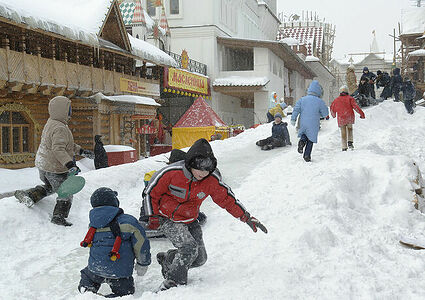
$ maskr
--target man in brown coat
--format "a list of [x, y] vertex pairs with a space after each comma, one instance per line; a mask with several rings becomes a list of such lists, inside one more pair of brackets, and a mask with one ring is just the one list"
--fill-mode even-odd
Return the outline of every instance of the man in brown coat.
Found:
[[[87, 150], [83, 150], [80, 146], [74, 143], [73, 136], [68, 126], [68, 122], [71, 116], [71, 102], [67, 97], [57, 96], [50, 100], [48, 108], [50, 117], [44, 127], [41, 138], [41, 141], [36, 155], [35, 164], [39, 171], [40, 178], [44, 184], [28, 190], [19, 190], [15, 192], [15, 197], [22, 203], [30, 207], [45, 197], [56, 192], [61, 184], [66, 180], [69, 174], [76, 174], [80, 171], [75, 162], [74, 155], [77, 154], [90, 158], [94, 157], [93, 153]], [[57, 198], [51, 222], [58, 225], [70, 226], [73, 225], [65, 220], [68, 216], [72, 202], [72, 195], [66, 198]]]
[[355, 73], [354, 66], [349, 66], [346, 71], [346, 82], [348, 89], [349, 94], [352, 95], [357, 89], [357, 84], [356, 77]]

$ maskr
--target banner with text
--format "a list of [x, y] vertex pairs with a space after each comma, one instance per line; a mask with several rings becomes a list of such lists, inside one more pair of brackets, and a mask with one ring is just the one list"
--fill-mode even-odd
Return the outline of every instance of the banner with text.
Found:
[[164, 68], [164, 91], [169, 92], [174, 91], [189, 93], [190, 96], [208, 96], [211, 94], [210, 87], [210, 79], [207, 77], [189, 72], [173, 68]]

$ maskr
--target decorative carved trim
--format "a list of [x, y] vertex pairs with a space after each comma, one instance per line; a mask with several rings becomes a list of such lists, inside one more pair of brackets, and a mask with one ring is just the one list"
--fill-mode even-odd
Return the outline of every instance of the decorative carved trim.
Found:
[[23, 154], [19, 154], [5, 155], [0, 155], [0, 163], [3, 164], [13, 164], [22, 163], [33, 162], [34, 160], [35, 154], [31, 153], [27, 153]]
[[31, 120], [34, 126], [35, 131], [39, 134], [41, 131], [41, 127], [40, 125], [32, 115], [30, 109], [20, 104], [14, 103], [9, 103], [2, 106], [0, 106], [0, 114], [1, 114], [5, 111], [12, 111], [23, 112], [27, 114], [27, 115]]

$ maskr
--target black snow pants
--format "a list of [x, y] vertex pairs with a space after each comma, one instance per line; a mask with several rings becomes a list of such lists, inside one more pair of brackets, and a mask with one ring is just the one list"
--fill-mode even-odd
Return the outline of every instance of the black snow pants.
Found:
[[168, 250], [165, 260], [166, 268], [165, 278], [175, 281], [178, 285], [187, 284], [188, 269], [202, 266], [207, 260], [207, 255], [202, 236], [202, 228], [197, 220], [189, 224], [179, 223], [174, 222], [166, 218], [159, 217], [160, 228], [165, 235], [172, 243], [177, 248]]

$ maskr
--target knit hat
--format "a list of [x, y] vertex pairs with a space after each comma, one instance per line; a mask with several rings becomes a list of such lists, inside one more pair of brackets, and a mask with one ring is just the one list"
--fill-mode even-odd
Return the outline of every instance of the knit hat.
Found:
[[275, 119], [278, 118], [282, 119], [282, 115], [280, 113], [276, 113], [274, 116]]
[[348, 93], [348, 87], [346, 85], [342, 85], [339, 90], [340, 93], [344, 93], [342, 92], [347, 93]]
[[379, 75], [383, 73], [381, 72], [383, 71], [379, 70], [377, 71], [377, 75]]
[[118, 193], [109, 188], [105, 187], [101, 187], [94, 191], [90, 198], [90, 201], [93, 208], [101, 206], [112, 206], [119, 207], [119, 201], [117, 197]]
[[215, 169], [215, 165], [213, 160], [209, 157], [198, 156], [191, 160], [190, 167], [197, 170], [208, 171], [210, 172], [214, 170]]
[[363, 72], [368, 71], [369, 71], [368, 67], [364, 67], [363, 70]]

